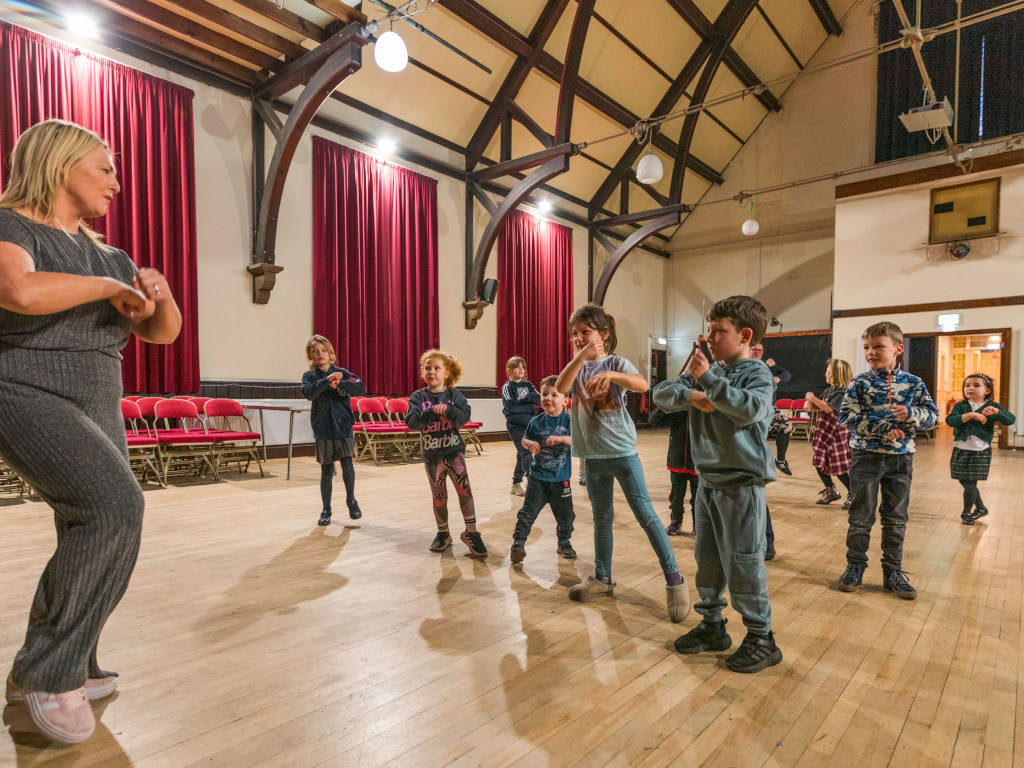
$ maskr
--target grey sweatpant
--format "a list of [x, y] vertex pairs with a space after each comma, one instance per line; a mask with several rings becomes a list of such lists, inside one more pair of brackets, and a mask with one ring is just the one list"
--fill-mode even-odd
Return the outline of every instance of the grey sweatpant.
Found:
[[123, 421], [120, 413], [121, 361], [99, 352], [50, 352], [1, 346], [0, 351], [0, 454], [53, 509], [58, 544], [42, 575], [31, 606], [25, 642], [15, 658], [11, 674], [16, 684], [25, 690], [61, 693], [81, 687], [87, 678], [104, 676], [97, 662], [97, 642], [105, 622], [125, 592], [136, 561], [140, 542], [144, 503], [142, 493], [129, 467]]
[[698, 486], [695, 514], [696, 531], [695, 550], [697, 569], [695, 580], [700, 599], [694, 606], [695, 610], [706, 619], [713, 622], [720, 621], [726, 604], [723, 594], [728, 587], [734, 608], [740, 613], [747, 631], [755, 635], [767, 636], [772, 627], [766, 566], [764, 560], [765, 547], [766, 503], [764, 486], [744, 486], [713, 490], [702, 481]]

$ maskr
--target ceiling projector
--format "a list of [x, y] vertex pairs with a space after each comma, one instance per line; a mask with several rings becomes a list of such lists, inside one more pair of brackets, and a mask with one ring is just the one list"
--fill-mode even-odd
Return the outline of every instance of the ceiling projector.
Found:
[[908, 132], [945, 128], [953, 124], [953, 110], [947, 97], [942, 102], [929, 104], [909, 110], [906, 114], [901, 114], [899, 118]]

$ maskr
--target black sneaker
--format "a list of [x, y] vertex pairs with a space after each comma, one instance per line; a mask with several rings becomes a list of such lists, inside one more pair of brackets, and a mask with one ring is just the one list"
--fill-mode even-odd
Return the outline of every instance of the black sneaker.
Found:
[[856, 564], [848, 564], [846, 569], [839, 579], [838, 584], [840, 590], [846, 592], [852, 592], [861, 586], [864, 571], [867, 566]]
[[577, 559], [577, 554], [569, 541], [558, 544], [557, 550], [557, 554], [563, 558], [569, 560], [573, 560]]
[[775, 557], [776, 553], [773, 540], [767, 543], [764, 557], [765, 561], [772, 561]]
[[362, 512], [357, 503], [353, 503], [349, 508], [349, 515], [350, 519], [355, 520], [359, 520], [362, 516]]
[[782, 472], [788, 476], [792, 476], [792, 472], [790, 468], [787, 460], [776, 460], [775, 463], [777, 468]]
[[328, 526], [331, 522], [331, 512], [326, 510], [322, 512], [317, 524], [320, 526]]
[[883, 586], [886, 591], [892, 592], [898, 597], [902, 599], [911, 600], [917, 598], [917, 592], [908, 581], [906, 577], [906, 573], [898, 569], [885, 570], [883, 576]]
[[842, 507], [842, 509], [846, 510], [850, 510], [852, 505], [852, 497], [848, 495], [847, 498]]
[[526, 554], [525, 546], [523, 542], [514, 541], [511, 548], [510, 557], [512, 563], [520, 563], [525, 559], [527, 552]]
[[748, 633], [737, 650], [725, 660], [726, 667], [732, 671], [740, 673], [755, 673], [772, 666], [779, 664], [783, 658], [782, 652], [775, 643], [773, 632], [769, 632], [767, 637]]
[[578, 482], [579, 486], [585, 487], [586, 485], [586, 481], [584, 480], [586, 479], [580, 478]]
[[687, 633], [676, 639], [674, 643], [675, 650], [682, 654], [694, 654], [706, 651], [723, 651], [729, 649], [732, 644], [732, 640], [725, 627], [727, 620], [723, 619], [720, 623], [716, 624], [703, 620], [695, 627]]
[[989, 510], [984, 507], [976, 507], [973, 513], [972, 512], [972, 517], [976, 520], [989, 514]]
[[975, 525], [976, 520], [974, 516], [969, 513], [962, 513], [961, 518], [963, 525], [971, 526]]
[[460, 537], [461, 541], [466, 544], [470, 551], [470, 556], [476, 558], [486, 558], [488, 554], [486, 547], [483, 542], [480, 533], [476, 531], [463, 531]]
[[666, 529], [666, 533], [671, 536], [682, 535], [682, 522], [673, 520]]
[[438, 530], [437, 534], [429, 548], [432, 552], [443, 552], [452, 546], [452, 540], [448, 531], [442, 531]]

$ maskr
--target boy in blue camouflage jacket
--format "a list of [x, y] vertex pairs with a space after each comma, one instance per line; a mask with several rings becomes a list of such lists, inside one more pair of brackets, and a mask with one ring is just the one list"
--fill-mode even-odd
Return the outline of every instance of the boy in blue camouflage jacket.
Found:
[[[916, 430], [931, 430], [938, 422], [938, 411], [922, 379], [900, 370], [898, 360], [904, 349], [902, 330], [892, 322], [881, 322], [868, 327], [862, 336], [865, 358], [871, 370], [853, 378], [839, 412], [839, 420], [851, 433], [852, 463], [850, 473], [851, 495], [847, 541], [847, 568], [839, 580], [839, 589], [850, 593], [859, 587], [868, 562], [867, 552], [877, 507], [882, 529], [883, 588], [904, 599], [914, 599], [917, 595], [902, 569], [902, 551], [907, 521]], [[883, 499], [878, 506], [879, 491]]]

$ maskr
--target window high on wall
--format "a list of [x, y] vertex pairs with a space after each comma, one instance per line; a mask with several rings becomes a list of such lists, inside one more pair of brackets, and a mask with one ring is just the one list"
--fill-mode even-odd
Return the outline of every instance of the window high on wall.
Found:
[[[922, 54], [938, 99], [947, 98], [957, 111], [956, 123], [949, 128], [957, 143], [969, 143], [1024, 131], [1024, 79], [1022, 75], [1021, 52], [1024, 48], [1024, 11], [1018, 11], [965, 27], [961, 30], [958, 63], [956, 31], [945, 33], [924, 44]], [[878, 60], [876, 162], [912, 156], [943, 148], [942, 138], [933, 145], [923, 131], [907, 132], [898, 117], [923, 103], [924, 95], [921, 77], [910, 49], [899, 49], [881, 55]], [[925, 30], [957, 19], [957, 0], [930, 0], [922, 4], [922, 26]], [[891, 2], [884, 0], [879, 6], [879, 41], [885, 43], [899, 39], [902, 26]], [[960, 14], [966, 17], [1000, 6], [1004, 0], [962, 0]], [[915, 12], [911, 3], [905, 3], [912, 18]]]

